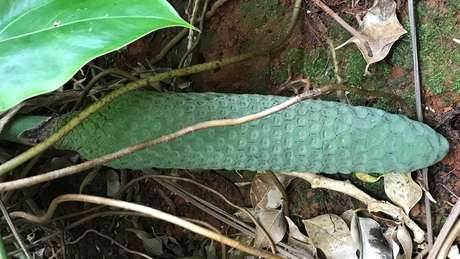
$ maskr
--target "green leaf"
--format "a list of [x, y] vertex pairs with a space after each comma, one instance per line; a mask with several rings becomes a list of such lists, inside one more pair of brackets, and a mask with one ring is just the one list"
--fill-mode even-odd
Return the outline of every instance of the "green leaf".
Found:
[[7, 110], [25, 99], [55, 90], [71, 78], [84, 64], [97, 57], [118, 49], [155, 30], [174, 26], [193, 27], [183, 20], [166, 0], [80, 0], [76, 1], [68, 0], [0, 0], [0, 112]]

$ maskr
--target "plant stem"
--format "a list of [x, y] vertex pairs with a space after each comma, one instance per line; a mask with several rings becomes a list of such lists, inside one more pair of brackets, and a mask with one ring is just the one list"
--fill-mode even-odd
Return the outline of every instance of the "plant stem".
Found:
[[7, 253], [5, 248], [1, 234], [0, 232], [0, 259], [8, 259]]
[[191, 231], [247, 253], [265, 258], [278, 259], [282, 258], [278, 256], [261, 250], [259, 250], [246, 246], [239, 242], [221, 234], [195, 224], [175, 216], [162, 211], [145, 206], [133, 203], [112, 199], [89, 195], [77, 194], [66, 194], [56, 197], [51, 203], [46, 213], [42, 216], [37, 216], [22, 212], [12, 214], [12, 216], [26, 219], [26, 220], [38, 223], [42, 223], [47, 221], [51, 218], [59, 204], [72, 201], [76, 201], [101, 205], [109, 206], [142, 213], [162, 220], [174, 224]]
[[190, 75], [223, 67], [224, 66], [241, 62], [259, 56], [271, 53], [283, 46], [293, 30], [297, 21], [302, 0], [296, 0], [295, 5], [293, 9], [290, 23], [288, 27], [286, 35], [282, 39], [271, 46], [271, 47], [240, 55], [219, 60], [170, 71], [153, 75], [149, 77], [130, 83], [111, 92], [98, 101], [89, 106], [74, 117], [65, 125], [52, 135], [41, 143], [31, 148], [10, 160], [0, 165], [0, 176], [4, 175], [52, 146], [84, 120], [104, 106], [116, 98], [132, 90], [147, 86], [151, 84], [165, 79]]
[[339, 86], [331, 85], [309, 91], [289, 99], [279, 104], [260, 112], [237, 118], [229, 119], [212, 120], [197, 123], [181, 129], [175, 132], [161, 136], [157, 138], [141, 143], [130, 146], [109, 154], [75, 165], [70, 166], [27, 178], [0, 183], [0, 193], [3, 192], [31, 186], [40, 183], [49, 181], [78, 173], [97, 166], [102, 165], [114, 160], [155, 145], [167, 142], [191, 133], [197, 131], [210, 128], [239, 125], [260, 119], [285, 109], [305, 99], [319, 96], [322, 94], [339, 89]]

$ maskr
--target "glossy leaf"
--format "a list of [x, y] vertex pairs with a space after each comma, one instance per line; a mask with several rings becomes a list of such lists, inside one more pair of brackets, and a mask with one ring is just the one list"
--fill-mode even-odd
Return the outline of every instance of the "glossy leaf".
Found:
[[25, 99], [55, 90], [67, 81], [85, 64], [96, 57], [118, 49], [155, 30], [175, 26], [191, 27], [188, 23], [181, 19], [172, 6], [165, 0], [80, 0], [76, 1], [60, 0], [0, 0], [0, 112], [7, 110]]

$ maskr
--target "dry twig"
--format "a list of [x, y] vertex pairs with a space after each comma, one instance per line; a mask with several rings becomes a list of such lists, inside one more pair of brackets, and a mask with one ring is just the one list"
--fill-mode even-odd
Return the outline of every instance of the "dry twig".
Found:
[[335, 20], [346, 30], [351, 34], [362, 42], [366, 49], [369, 57], [373, 57], [372, 51], [369, 45], [368, 39], [355, 29], [351, 26], [336, 13], [330, 8], [320, 0], [313, 0], [314, 3], [323, 10], [326, 14], [330, 16]]
[[440, 257], [437, 257], [450, 232], [454, 225], [457, 221], [460, 221], [460, 200], [457, 200], [456, 204], [455, 205], [452, 209], [438, 236], [431, 249], [427, 258], [428, 259], [435, 259]]
[[[156, 181], [176, 195], [182, 198], [186, 201], [210, 215], [218, 219], [228, 225], [238, 230], [244, 234], [252, 238], [255, 238], [255, 229], [241, 221], [233, 215], [230, 214], [223, 210], [219, 207], [212, 204], [188, 192], [179, 186], [174, 183], [169, 181], [165, 181], [161, 179], [154, 179]], [[293, 247], [280, 242], [277, 245], [279, 255], [280, 254], [286, 258], [295, 259], [299, 258], [296, 255], [292, 254], [294, 252], [302, 256], [301, 258], [309, 259], [313, 259], [313, 256]]]
[[260, 112], [238, 118], [230, 119], [213, 120], [202, 122], [186, 127], [175, 132], [162, 136], [158, 138], [128, 147], [122, 149], [113, 153], [102, 156], [98, 158], [75, 165], [52, 171], [47, 173], [26, 178], [7, 182], [0, 183], [0, 192], [3, 192], [32, 186], [36, 184], [45, 182], [82, 172], [93, 167], [105, 164], [119, 158], [155, 145], [173, 140], [196, 131], [210, 128], [239, 125], [263, 118], [272, 114], [283, 110], [307, 98], [317, 97], [327, 92], [338, 89], [336, 85], [330, 85], [300, 94], [270, 108]]
[[[416, 109], [417, 119], [422, 122], [424, 121], [423, 114], [421, 92], [421, 77], [419, 65], [418, 54], [418, 50], [416, 29], [416, 25], [414, 9], [414, 4], [413, 0], [408, 0], [408, 7], [411, 36], [412, 53], [413, 61], [414, 88], [415, 92], [416, 100]], [[431, 212], [431, 202], [429, 196], [426, 194], [429, 192], [428, 175], [428, 168], [422, 168], [421, 172], [423, 179], [424, 186], [427, 191], [425, 192], [424, 199], [425, 210], [427, 230], [427, 240], [429, 250], [433, 245], [433, 234]]]
[[256, 226], [261, 229], [269, 242], [271, 247], [272, 253], [276, 253], [276, 248], [275, 244], [266, 230], [258, 221], [247, 209], [236, 204], [227, 199], [224, 195], [213, 189], [207, 186], [188, 178], [178, 177], [174, 176], [162, 175], [148, 174], [134, 179], [125, 185], [121, 191], [123, 192], [134, 184], [145, 179], [153, 178], [154, 179], [161, 179], [174, 180], [186, 182], [190, 183], [206, 190], [214, 194], [220, 198], [229, 205], [247, 215]]
[[295, 176], [305, 180], [310, 183], [312, 188], [322, 188], [339, 192], [346, 194], [358, 200], [367, 205], [370, 212], [382, 212], [404, 223], [407, 227], [411, 229], [414, 235], [414, 240], [418, 243], [422, 243], [424, 240], [424, 232], [402, 209], [390, 203], [384, 201], [380, 201], [375, 199], [366, 193], [362, 191], [349, 182], [346, 182], [332, 179], [316, 174], [304, 172], [289, 172], [284, 174], [290, 176]]
[[111, 74], [123, 77], [130, 80], [131, 81], [135, 81], [139, 78], [133, 76], [129, 73], [122, 70], [111, 68], [113, 69], [108, 69], [104, 70], [92, 78], [86, 86], [82, 93], [81, 92], [80, 98], [75, 104], [72, 110], [74, 111], [81, 107], [86, 97], [90, 92], [99, 80], [104, 77]]
[[[150, 62], [152, 64], [158, 63], [161, 60], [167, 55], [167, 53], [187, 35], [188, 29], [183, 29], [173, 37], [163, 48]], [[208, 19], [212, 17], [217, 11], [219, 7], [220, 7], [228, 1], [229, 0], [218, 0], [211, 6], [210, 11], [206, 12], [206, 17], [204, 18]]]
[[453, 243], [458, 236], [460, 236], [460, 220], [457, 220], [456, 224], [454, 226], [444, 241], [442, 246], [439, 251], [437, 258], [442, 259], [448, 258], [447, 257], [447, 256]]
[[56, 197], [51, 203], [46, 213], [42, 216], [37, 216], [22, 212], [14, 212], [10, 215], [15, 218], [22, 218], [34, 223], [44, 223], [50, 220], [56, 209], [61, 203], [75, 201], [89, 203], [114, 207], [127, 210], [139, 212], [152, 217], [157, 218], [176, 225], [211, 239], [247, 253], [257, 256], [274, 259], [282, 259], [279, 256], [249, 247], [246, 246], [237, 241], [215, 232], [197, 225], [175, 216], [156, 209], [141, 205], [124, 201], [90, 195], [74, 194], [67, 194]]
[[66, 124], [56, 132], [41, 143], [31, 148], [12, 159], [0, 165], [0, 176], [5, 174], [39, 154], [46, 150], [60, 140], [64, 136], [92, 114], [97, 111], [116, 98], [128, 92], [165, 79], [189, 75], [211, 70], [250, 59], [262, 55], [268, 54], [282, 47], [286, 44], [286, 40], [291, 34], [296, 24], [302, 0], [296, 0], [292, 13], [290, 22], [287, 28], [286, 35], [269, 47], [232, 57], [184, 68], [153, 75], [149, 77], [130, 83], [113, 91], [105, 96], [82, 111], [74, 117]]
[[[6, 208], [1, 200], [0, 201], [0, 209], [9, 227], [15, 238], [22, 250], [22, 251], [27, 259], [32, 259], [32, 257], [28, 251], [21, 237], [17, 231], [15, 226], [12, 221], [8, 213]], [[1, 243], [1, 239], [0, 241]]]
[[101, 233], [96, 230], [92, 229], [88, 229], [90, 230], [86, 230], [83, 234], [73, 241], [68, 242], [65, 244], [72, 245], [76, 244], [79, 242], [90, 233], [93, 233], [103, 238], [108, 240], [112, 243], [126, 252], [130, 254], [141, 256], [141, 257], [149, 259], [153, 259], [153, 258], [143, 253], [136, 251], [130, 249], [124, 246], [109, 236]]

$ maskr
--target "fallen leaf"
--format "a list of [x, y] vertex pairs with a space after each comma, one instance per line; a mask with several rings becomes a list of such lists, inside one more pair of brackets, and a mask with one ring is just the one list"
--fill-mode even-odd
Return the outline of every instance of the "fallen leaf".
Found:
[[[256, 215], [257, 219], [262, 227], [267, 231], [272, 241], [276, 244], [281, 241], [287, 232], [288, 227], [282, 210], [270, 209], [259, 209]], [[262, 248], [269, 247], [270, 243], [266, 235], [263, 230], [256, 226], [256, 230], [254, 243], [254, 247], [258, 248]]]
[[100, 168], [97, 168], [90, 171], [90, 172], [86, 174], [80, 185], [79, 190], [79, 194], [82, 194], [84, 189], [92, 182], [98, 173], [99, 169]]
[[356, 212], [352, 209], [350, 209], [345, 211], [339, 216], [349, 225], [351, 225], [351, 223], [353, 219], [356, 215]]
[[[242, 221], [248, 223], [253, 223], [253, 221], [248, 215], [246, 212], [240, 210], [232, 214]], [[246, 208], [247, 212], [248, 212], [252, 215], [255, 215], [256, 213], [256, 209], [252, 208]]]
[[393, 226], [391, 226], [385, 231], [384, 236], [386, 240], [389, 244], [392, 250], [393, 258], [399, 258], [400, 247], [396, 241], [395, 240], [397, 239], [396, 235], [397, 227]]
[[359, 33], [361, 33], [362, 37], [366, 39], [372, 52], [372, 56], [370, 56], [364, 42], [361, 41], [354, 36], [335, 49], [338, 49], [350, 43], [355, 43], [359, 49], [367, 63], [365, 70], [365, 74], [369, 74], [368, 70], [370, 65], [384, 59], [388, 54], [394, 42], [407, 32], [401, 25], [398, 20], [396, 14], [396, 3], [392, 0], [375, 0], [373, 6], [368, 11], [360, 23]]
[[165, 246], [165, 251], [168, 251], [168, 257], [177, 258], [183, 257], [184, 256], [184, 252], [181, 246], [177, 240], [173, 237], [165, 235], [157, 237], [161, 240], [164, 248]]
[[402, 247], [404, 252], [404, 258], [407, 259], [411, 259], [412, 257], [413, 245], [412, 238], [406, 227], [402, 224], [400, 225], [399, 225], [396, 231], [396, 236], [398, 241]]
[[[298, 227], [290, 218], [286, 216], [285, 218], [288, 224], [289, 229], [288, 238], [287, 244], [295, 248], [305, 251], [311, 257], [316, 258], [316, 248], [313, 244], [312, 240], [301, 232]], [[306, 257], [305, 255], [301, 257], [303, 255], [296, 255], [300, 257], [300, 258]]]
[[361, 259], [365, 259], [369, 258], [376, 259], [392, 259], [393, 257], [392, 251], [390, 247], [386, 241], [383, 234], [382, 229], [378, 223], [374, 220], [370, 218], [357, 216], [357, 223], [360, 237], [362, 245], [360, 256]]
[[419, 185], [413, 180], [410, 173], [391, 173], [384, 176], [384, 186], [385, 192], [389, 199], [396, 204], [402, 208], [408, 214], [415, 204], [419, 201], [423, 194], [423, 192]]
[[360, 258], [362, 258], [363, 250], [363, 241], [361, 237], [357, 213], [352, 210], [347, 210], [351, 212], [351, 214], [346, 212], [342, 213], [341, 218], [345, 220], [347, 222], [349, 222], [350, 228], [350, 232], [353, 243], [355, 250], [360, 253], [356, 255]]
[[300, 231], [298, 227], [290, 218], [286, 216], [285, 218], [288, 224], [289, 233], [289, 237], [296, 239], [300, 241], [308, 243], [311, 242], [311, 239], [306, 236]]
[[283, 206], [285, 202], [284, 192], [284, 188], [281, 182], [276, 177], [273, 173], [258, 173], [254, 178], [251, 187], [250, 192], [250, 196], [251, 202], [254, 208], [267, 209], [277, 209]]
[[152, 255], [159, 256], [163, 254], [164, 253], [163, 249], [163, 245], [161, 239], [159, 238], [155, 238], [149, 233], [142, 230], [128, 228], [128, 229], [125, 230], [135, 234], [137, 238], [139, 238], [142, 242], [145, 249], [148, 253]]
[[217, 250], [215, 246], [213, 241], [211, 240], [210, 244], [206, 246], [205, 247], [206, 255], [206, 259], [217, 259]]
[[110, 197], [114, 197], [115, 194], [120, 190], [121, 186], [121, 184], [119, 176], [117, 172], [113, 170], [109, 170], [109, 171], [105, 173], [106, 177], [107, 191], [107, 196]]
[[383, 177], [382, 175], [377, 177], [375, 177], [366, 173], [360, 172], [358, 172], [354, 174], [356, 178], [357, 178], [361, 181], [367, 183], [374, 183], [378, 181]]
[[356, 253], [355, 245], [353, 242], [349, 228], [343, 219], [336, 215], [332, 214], [324, 214], [326, 215], [321, 215], [314, 218], [302, 221], [305, 226], [306, 230], [314, 245], [318, 248], [322, 250], [328, 259], [357, 258]]

